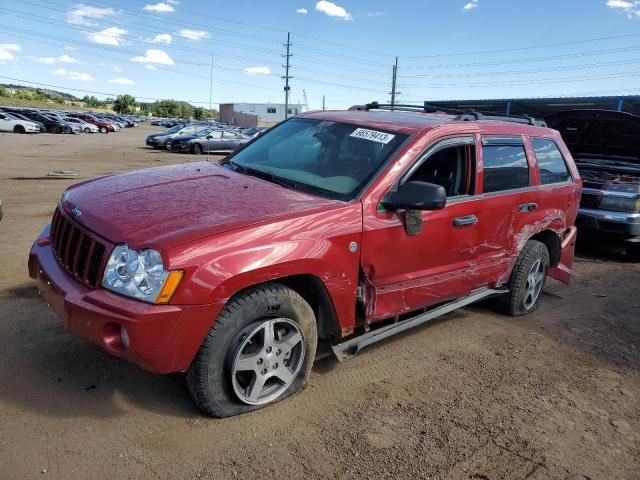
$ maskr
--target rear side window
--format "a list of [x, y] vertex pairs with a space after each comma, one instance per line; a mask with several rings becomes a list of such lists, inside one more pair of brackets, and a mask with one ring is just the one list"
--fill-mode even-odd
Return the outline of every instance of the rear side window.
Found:
[[529, 186], [529, 170], [525, 151], [523, 145], [483, 145], [483, 192], [488, 193], [521, 188]]
[[556, 144], [551, 140], [539, 138], [532, 138], [531, 140], [535, 153], [539, 169], [542, 184], [544, 185], [568, 181], [570, 177], [566, 164], [562, 155]]

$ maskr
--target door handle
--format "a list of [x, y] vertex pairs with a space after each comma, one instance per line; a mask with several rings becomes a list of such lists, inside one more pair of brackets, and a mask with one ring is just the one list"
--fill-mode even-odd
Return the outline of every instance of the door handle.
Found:
[[518, 206], [518, 212], [531, 212], [537, 209], [538, 205], [535, 203], [526, 203]]
[[477, 216], [472, 214], [473, 215], [469, 215], [455, 218], [453, 221], [453, 226], [455, 227], [459, 227], [471, 225], [478, 223], [478, 219]]

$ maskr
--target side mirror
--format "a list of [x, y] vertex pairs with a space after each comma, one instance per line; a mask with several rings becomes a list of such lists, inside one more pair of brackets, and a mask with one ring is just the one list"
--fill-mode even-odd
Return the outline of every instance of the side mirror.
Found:
[[442, 186], [430, 183], [418, 181], [409, 181], [399, 186], [396, 191], [389, 191], [382, 199], [381, 204], [386, 208], [392, 210], [397, 210], [401, 209], [418, 211], [427, 210], [439, 210], [444, 208], [446, 204], [446, 194], [445, 190]]
[[211, 140], [213, 137], [214, 136], [208, 135], [206, 137], [207, 140]]

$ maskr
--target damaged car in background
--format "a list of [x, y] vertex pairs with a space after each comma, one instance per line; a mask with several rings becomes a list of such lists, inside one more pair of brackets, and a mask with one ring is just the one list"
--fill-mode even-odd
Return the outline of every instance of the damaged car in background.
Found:
[[640, 260], [640, 117], [629, 113], [600, 110], [573, 110], [557, 113], [545, 118], [549, 126], [559, 131], [572, 154], [583, 179], [584, 185], [577, 223], [581, 237], [599, 237], [622, 242], [629, 257], [635, 261]]

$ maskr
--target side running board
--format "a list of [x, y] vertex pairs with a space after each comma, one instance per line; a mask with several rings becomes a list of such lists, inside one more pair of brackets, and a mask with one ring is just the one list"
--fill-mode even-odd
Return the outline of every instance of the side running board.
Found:
[[475, 292], [468, 296], [445, 304], [416, 316], [388, 326], [373, 330], [359, 336], [331, 346], [333, 351], [339, 361], [348, 360], [357, 354], [365, 347], [394, 335], [426, 323], [448, 313], [468, 305], [489, 297], [507, 293], [509, 289], [503, 288], [486, 288]]

